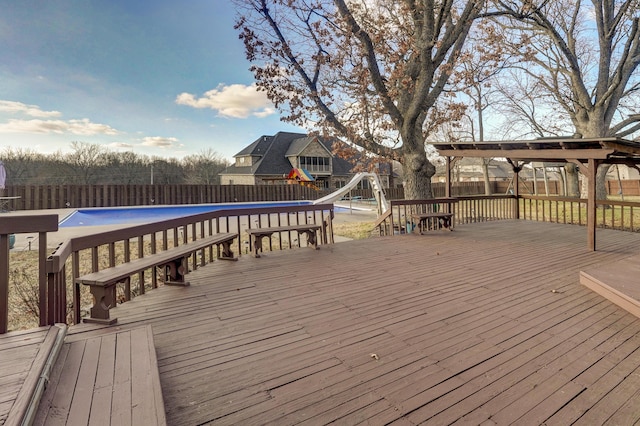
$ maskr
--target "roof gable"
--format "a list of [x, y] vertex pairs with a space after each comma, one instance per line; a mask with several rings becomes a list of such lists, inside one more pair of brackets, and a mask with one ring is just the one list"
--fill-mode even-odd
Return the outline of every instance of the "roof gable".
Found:
[[309, 145], [316, 143], [320, 146], [325, 150], [326, 150], [328, 155], [332, 156], [332, 152], [331, 147], [328, 148], [326, 144], [322, 143], [317, 136], [305, 136], [305, 137], [294, 140], [290, 145], [286, 153], [286, 157], [296, 156], [294, 157], [300, 156]]

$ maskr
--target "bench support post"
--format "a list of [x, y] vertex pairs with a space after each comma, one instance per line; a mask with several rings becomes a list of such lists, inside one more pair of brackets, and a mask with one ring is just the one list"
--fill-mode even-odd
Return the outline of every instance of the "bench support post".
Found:
[[307, 245], [315, 250], [319, 249], [318, 248], [317, 239], [317, 234], [315, 229], [306, 229], [308, 230], [299, 231], [298, 233], [300, 236], [300, 233], [305, 233], [307, 237]]
[[161, 266], [164, 272], [164, 284], [167, 285], [188, 286], [191, 284], [187, 281], [185, 281], [185, 276], [188, 272], [188, 257], [182, 257], [171, 261], [166, 264]]
[[[90, 311], [90, 318], [84, 318], [83, 321], [89, 323], [96, 323], [110, 325], [117, 322], [117, 318], [110, 318], [110, 308], [116, 306], [116, 284], [105, 286], [91, 286], [90, 291], [94, 299], [94, 304]], [[129, 278], [127, 278], [125, 282], [129, 283]]]
[[272, 233], [262, 233], [260, 234], [253, 234], [253, 245], [252, 250], [255, 258], [260, 258], [260, 254], [258, 253], [262, 251], [262, 241], [263, 237], [271, 237]]
[[223, 260], [230, 260], [237, 261], [238, 259], [239, 258], [235, 257], [233, 251], [231, 250], [231, 246], [233, 242], [233, 240], [228, 240], [221, 243], [222, 247], [222, 251], [220, 254], [220, 245], [218, 245], [218, 259]]

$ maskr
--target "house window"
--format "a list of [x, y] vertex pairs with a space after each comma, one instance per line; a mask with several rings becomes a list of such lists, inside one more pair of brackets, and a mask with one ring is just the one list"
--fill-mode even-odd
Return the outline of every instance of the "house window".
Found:
[[315, 157], [301, 156], [300, 159], [300, 167], [307, 170], [311, 172], [330, 172], [330, 157]]

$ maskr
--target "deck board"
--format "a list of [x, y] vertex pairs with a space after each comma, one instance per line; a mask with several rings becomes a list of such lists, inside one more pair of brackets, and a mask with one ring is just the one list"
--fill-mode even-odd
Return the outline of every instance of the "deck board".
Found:
[[[189, 274], [190, 288], [162, 287], [115, 308], [119, 330], [152, 324], [168, 424], [327, 424], [400, 424], [541, 424], [632, 424], [640, 421], [639, 366], [640, 320], [579, 283], [580, 271], [638, 255], [640, 234], [598, 229], [598, 252], [587, 252], [583, 227], [518, 221], [501, 221], [457, 226], [455, 231], [378, 238], [322, 246], [318, 251], [299, 249], [283, 252], [267, 252], [259, 259], [244, 255], [238, 262], [215, 262]], [[78, 342], [108, 333], [109, 327], [80, 324], [70, 328], [67, 342]]]

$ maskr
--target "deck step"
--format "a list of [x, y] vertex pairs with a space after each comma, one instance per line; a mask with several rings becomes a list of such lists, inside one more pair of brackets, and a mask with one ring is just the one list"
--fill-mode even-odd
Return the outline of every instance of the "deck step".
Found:
[[65, 343], [57, 363], [53, 370], [50, 383], [42, 397], [34, 424], [41, 425], [52, 423], [73, 425], [80, 424], [99, 424], [166, 425], [165, 411], [159, 377], [156, 354], [151, 325], [113, 332], [86, 333], [86, 338]]
[[12, 368], [4, 369], [0, 377], [0, 425], [11, 426], [31, 423], [52, 364], [56, 361], [61, 342], [66, 334], [66, 326], [61, 324], [22, 332], [10, 333], [3, 335], [0, 341], [0, 358], [6, 366], [11, 364]]
[[584, 270], [580, 272], [580, 282], [587, 287], [636, 316], [640, 318], [640, 275], [640, 255], [630, 257], [605, 265]]

